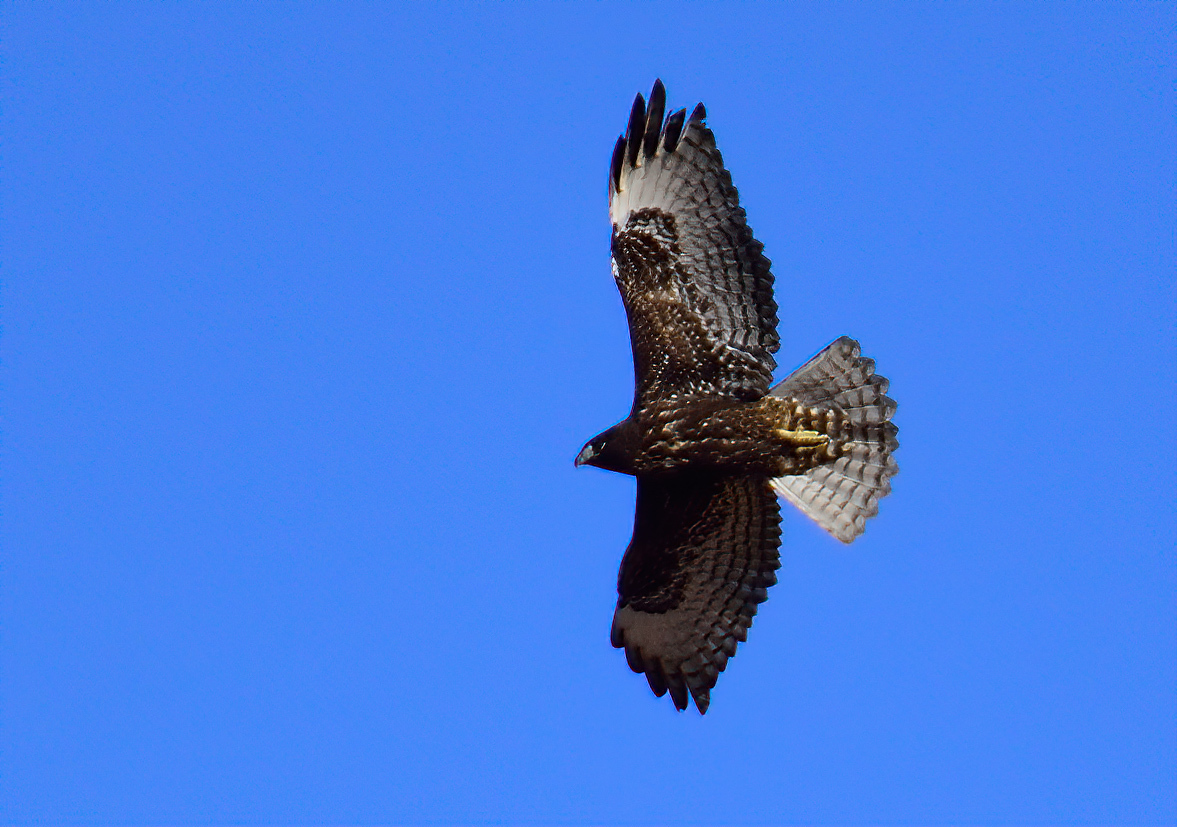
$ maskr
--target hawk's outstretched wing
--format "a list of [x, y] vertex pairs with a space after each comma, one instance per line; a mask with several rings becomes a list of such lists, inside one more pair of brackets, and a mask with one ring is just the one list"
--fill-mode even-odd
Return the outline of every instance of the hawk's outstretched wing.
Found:
[[709, 692], [749, 628], [768, 587], [775, 583], [780, 535], [778, 501], [768, 478], [684, 474], [671, 477], [638, 478], [634, 534], [621, 566], [611, 639], [614, 647], [624, 647], [629, 664], [635, 672], [644, 672], [653, 691], [661, 697], [668, 689], [678, 710], [686, 709], [688, 690], [701, 714], [709, 706]]
[[768, 391], [779, 342], [770, 263], [746, 223], [745, 214], [710, 130], [704, 123], [705, 109], [700, 103], [688, 120], [684, 108], [664, 120], [665, 89], [657, 80], [647, 108], [640, 93], [635, 100], [627, 133], [618, 140], [612, 160], [609, 185], [614, 274], [627, 310], [635, 365], [635, 405], [673, 395], [728, 396], [743, 399], [758, 399]]

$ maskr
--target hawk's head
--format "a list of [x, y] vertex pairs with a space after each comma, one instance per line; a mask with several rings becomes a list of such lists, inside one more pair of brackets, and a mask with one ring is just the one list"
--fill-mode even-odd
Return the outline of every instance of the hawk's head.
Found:
[[586, 443], [575, 459], [575, 464], [577, 468], [584, 465], [597, 465], [597, 460], [604, 451], [605, 441], [602, 434]]
[[630, 421], [626, 420], [598, 435], [585, 444], [575, 460], [575, 466], [589, 465], [616, 472], [633, 474], [634, 434]]

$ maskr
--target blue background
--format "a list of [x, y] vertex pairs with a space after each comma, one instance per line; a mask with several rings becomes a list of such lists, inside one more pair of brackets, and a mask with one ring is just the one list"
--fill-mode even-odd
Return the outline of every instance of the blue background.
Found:
[[[24, 4], [3, 6], [3, 538], [0, 817], [9, 822], [1173, 823], [1177, 818], [1177, 570], [1175, 563], [1175, 5], [1141, 4], [519, 6]], [[786, 508], [782, 577], [702, 718], [656, 699], [608, 642], [617, 567], [632, 525], [633, 480], [571, 464], [583, 441], [628, 412], [632, 378], [624, 315], [609, 274], [606, 169], [633, 96], [661, 76], [675, 107], [702, 101], [779, 284], [783, 375], [841, 333], [858, 337], [899, 400], [901, 475], [863, 539], [847, 549]]]

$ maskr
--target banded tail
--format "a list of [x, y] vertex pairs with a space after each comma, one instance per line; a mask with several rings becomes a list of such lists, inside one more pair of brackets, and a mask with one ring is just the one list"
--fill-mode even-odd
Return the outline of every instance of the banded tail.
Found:
[[859, 342], [842, 336], [770, 391], [771, 396], [795, 399], [811, 407], [839, 412], [845, 416], [846, 426], [841, 457], [798, 474], [773, 479], [774, 490], [839, 540], [849, 544], [863, 532], [866, 520], [878, 514], [878, 501], [891, 491], [890, 479], [898, 472], [898, 466], [892, 454], [898, 447], [897, 428], [890, 420], [896, 409], [896, 403], [886, 395], [888, 379], [874, 374], [874, 360], [861, 357]]

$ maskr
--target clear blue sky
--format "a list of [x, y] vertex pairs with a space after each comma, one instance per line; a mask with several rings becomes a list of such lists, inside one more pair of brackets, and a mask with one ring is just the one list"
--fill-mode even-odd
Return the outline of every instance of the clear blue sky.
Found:
[[[1175, 562], [1175, 5], [1171, 4], [667, 5], [4, 4], [2, 11], [3, 553], [0, 575], [0, 820], [15, 823], [567, 822], [572, 823], [1173, 823], [1177, 818], [1177, 574]], [[605, 174], [632, 99], [661, 76], [675, 107], [703, 101], [754, 228], [774, 263], [782, 321], [781, 375], [842, 333], [860, 338], [899, 400], [901, 475], [863, 539], [845, 548], [787, 509], [781, 578], [702, 717], [656, 699], [608, 641], [618, 563], [632, 528], [633, 480], [572, 465], [581, 443], [628, 412], [633, 380], [623, 311], [609, 273]]]

